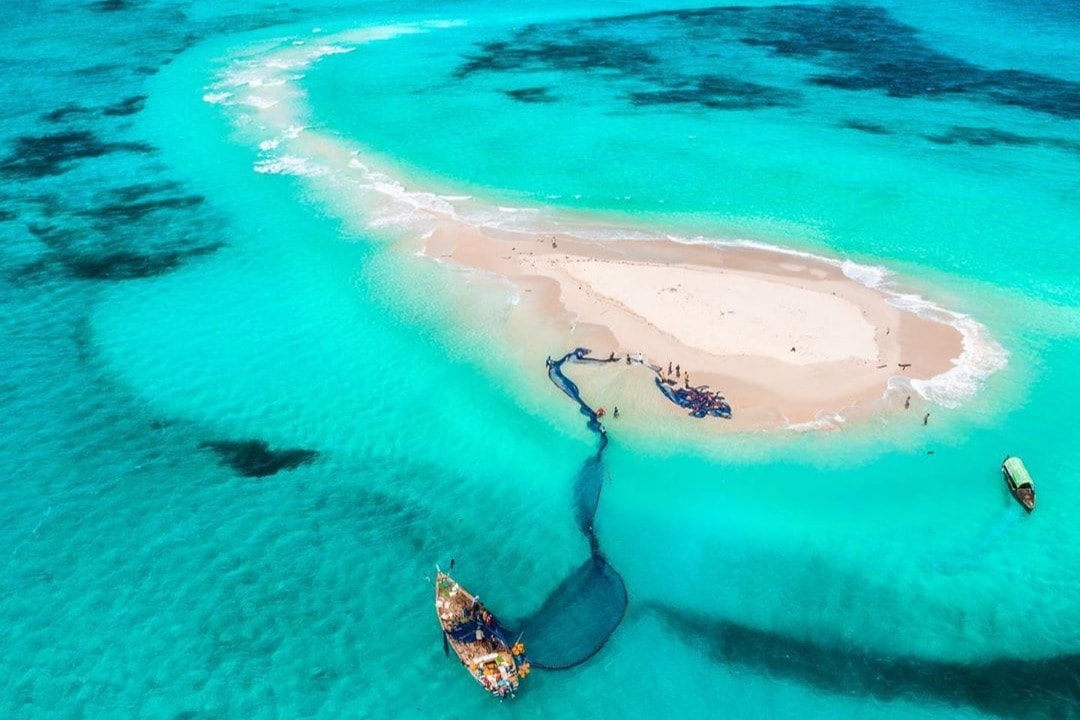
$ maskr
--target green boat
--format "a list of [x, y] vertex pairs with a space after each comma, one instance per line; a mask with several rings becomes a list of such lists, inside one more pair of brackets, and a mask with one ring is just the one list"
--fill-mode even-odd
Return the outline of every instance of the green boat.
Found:
[[1035, 509], [1035, 490], [1033, 482], [1023, 462], [1017, 457], [1007, 456], [1004, 460], [1002, 466], [1002, 474], [1009, 491], [1024, 508], [1029, 513]]

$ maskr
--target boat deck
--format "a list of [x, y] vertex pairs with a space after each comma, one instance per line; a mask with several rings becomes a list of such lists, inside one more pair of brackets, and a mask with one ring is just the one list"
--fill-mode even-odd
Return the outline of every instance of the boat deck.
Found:
[[518, 683], [518, 671], [511, 649], [491, 632], [484, 632], [485, 628], [481, 627], [483, 636], [480, 640], [466, 641], [455, 639], [455, 630], [459, 636], [462, 627], [475, 627], [478, 614], [484, 612], [483, 606], [478, 604], [474, 607], [474, 596], [447, 575], [440, 572], [436, 580], [436, 611], [449, 643], [468, 670], [488, 690], [498, 693], [498, 681], [503, 680], [508, 691], [516, 690]]

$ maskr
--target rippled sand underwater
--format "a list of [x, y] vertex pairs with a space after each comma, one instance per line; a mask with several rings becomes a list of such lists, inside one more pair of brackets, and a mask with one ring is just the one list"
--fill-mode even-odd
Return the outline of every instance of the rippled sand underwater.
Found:
[[[10, 643], [0, 662], [0, 712], [9, 717], [379, 717], [506, 712], [531, 716], [717, 714], [745, 717], [1073, 717], [1078, 715], [1075, 555], [1072, 422], [1076, 385], [1075, 177], [1080, 132], [1071, 102], [1080, 71], [1065, 48], [1078, 19], [1052, 4], [961, 3], [939, 6], [760, 8], [593, 21], [652, 8], [643, 3], [610, 8], [352, 7], [102, 2], [9, 9], [0, 225], [3, 236], [4, 440], [2, 616]], [[565, 673], [535, 673], [514, 705], [495, 709], [442, 653], [426, 577], [454, 556], [459, 578], [506, 618], [523, 618], [589, 554], [572, 512], [572, 480], [595, 444], [573, 407], [547, 381], [538, 357], [534, 377], [483, 330], [500, 322], [495, 303], [476, 301], [476, 318], [454, 319], [460, 292], [443, 270], [393, 255], [381, 230], [365, 228], [326, 178], [255, 171], [272, 156], [229, 108], [202, 99], [232, 57], [356, 27], [465, 19], [328, 57], [297, 79], [321, 128], [395, 162], [410, 185], [521, 208], [548, 204], [701, 233], [735, 233], [896, 269], [913, 290], [937, 292], [987, 325], [1010, 356], [977, 397], [956, 410], [936, 410], [927, 435], [890, 421], [831, 436], [741, 438], [706, 449], [613, 439], [596, 528], [608, 559], [627, 581], [628, 616], [594, 661]], [[975, 87], [936, 96], [867, 71], [865, 48], [842, 54], [820, 44], [834, 31], [860, 37], [870, 22], [879, 47]], [[708, 19], [730, 34], [702, 33], [715, 53], [738, 41], [737, 83], [704, 80], [711, 67], [673, 41]], [[1024, 455], [1039, 484], [1040, 510], [1025, 518], [1003, 490], [996, 467], [1005, 452]], [[662, 78], [632, 76], [639, 45], [664, 45]], [[621, 76], [578, 71], [615, 58]]]

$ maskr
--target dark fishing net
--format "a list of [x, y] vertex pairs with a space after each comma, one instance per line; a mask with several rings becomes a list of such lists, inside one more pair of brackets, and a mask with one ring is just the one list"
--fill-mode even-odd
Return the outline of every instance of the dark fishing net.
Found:
[[601, 649], [622, 621], [629, 602], [623, 578], [606, 561], [594, 530], [594, 522], [606, 473], [603, 456], [609, 440], [596, 412], [582, 400], [578, 386], [563, 373], [563, 365], [568, 362], [615, 363], [615, 358], [600, 360], [588, 357], [588, 350], [579, 348], [557, 360], [548, 359], [548, 374], [553, 383], [578, 404], [581, 413], [587, 417], [587, 427], [598, 435], [598, 451], [585, 460], [576, 478], [574, 489], [575, 520], [589, 544], [590, 556], [548, 596], [536, 612], [515, 624], [529, 648], [529, 659], [533, 666], [548, 669], [567, 669], [585, 662]]
[[625, 614], [628, 601], [624, 580], [602, 557], [594, 556], [588, 559], [560, 584], [548, 597], [538, 611], [519, 624], [522, 640], [527, 643], [529, 661], [535, 667], [554, 670], [570, 668], [582, 664], [599, 652], [620, 624]]

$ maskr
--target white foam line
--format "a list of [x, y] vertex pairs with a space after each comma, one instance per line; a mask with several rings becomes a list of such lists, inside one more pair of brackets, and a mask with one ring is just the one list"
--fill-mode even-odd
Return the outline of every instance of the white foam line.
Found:
[[316, 177], [328, 174], [329, 170], [321, 166], [312, 164], [307, 158], [288, 155], [268, 158], [257, 161], [252, 168], [257, 172], [263, 174], [277, 174]]
[[228, 92], [208, 92], [203, 95], [201, 99], [210, 104], [219, 104], [231, 97], [232, 97], [232, 93]]

